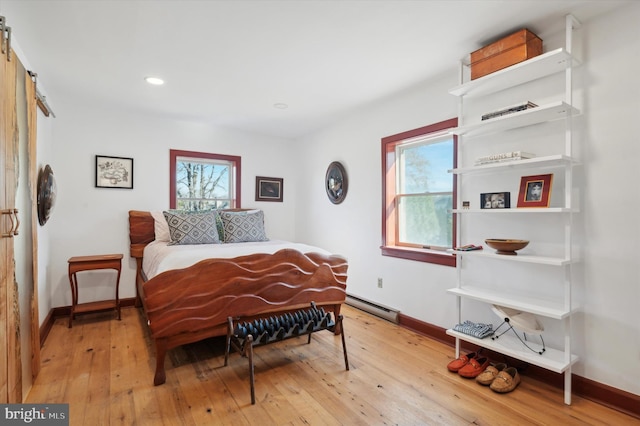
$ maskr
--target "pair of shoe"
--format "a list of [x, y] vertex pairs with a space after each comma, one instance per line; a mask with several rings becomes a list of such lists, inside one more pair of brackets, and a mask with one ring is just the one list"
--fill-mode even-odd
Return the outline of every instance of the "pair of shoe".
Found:
[[479, 357], [479, 350], [478, 352], [474, 352], [461, 356], [455, 360], [451, 361], [447, 366], [448, 370], [452, 372], [456, 372], [461, 376], [467, 378], [474, 378], [481, 374], [489, 364], [488, 358], [484, 357]]
[[516, 368], [512, 367], [507, 367], [506, 363], [499, 363], [494, 365], [490, 365], [480, 374], [476, 378], [477, 382], [482, 385], [488, 385], [494, 391], [498, 393], [507, 393], [512, 391], [517, 387], [520, 382], [520, 376]]
[[499, 373], [507, 368], [507, 364], [503, 363], [493, 364], [488, 366], [485, 371], [476, 377], [477, 382], [482, 385], [489, 386], [498, 375]]
[[477, 352], [472, 352], [465, 355], [460, 355], [460, 357], [452, 361], [447, 365], [447, 369], [452, 372], [457, 372], [463, 367], [469, 363], [469, 360], [478, 357], [479, 351]]

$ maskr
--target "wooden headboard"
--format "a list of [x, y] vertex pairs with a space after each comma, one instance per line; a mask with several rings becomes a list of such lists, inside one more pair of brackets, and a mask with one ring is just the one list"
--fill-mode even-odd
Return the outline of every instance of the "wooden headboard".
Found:
[[130, 252], [131, 257], [138, 258], [142, 258], [144, 249], [144, 247], [155, 239], [154, 223], [154, 219], [149, 211], [144, 211], [130, 210], [129, 215]]

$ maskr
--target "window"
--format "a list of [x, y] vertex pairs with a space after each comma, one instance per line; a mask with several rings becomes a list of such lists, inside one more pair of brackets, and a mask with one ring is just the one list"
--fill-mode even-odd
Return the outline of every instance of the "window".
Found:
[[241, 157], [188, 151], [170, 150], [170, 208], [184, 210], [203, 210], [229, 208], [240, 208], [240, 185]]
[[455, 266], [455, 256], [445, 251], [452, 248], [456, 239], [455, 232], [456, 227], [455, 216], [450, 211], [456, 204], [456, 183], [455, 176], [447, 171], [456, 166], [457, 138], [447, 131], [457, 125], [457, 119], [451, 119], [442, 122], [387, 137], [382, 139], [383, 193], [382, 222], [382, 255], [390, 256], [446, 265]]

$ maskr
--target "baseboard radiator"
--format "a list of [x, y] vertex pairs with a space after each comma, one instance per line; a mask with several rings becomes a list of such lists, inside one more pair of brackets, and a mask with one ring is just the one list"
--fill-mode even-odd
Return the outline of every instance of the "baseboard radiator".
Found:
[[347, 294], [346, 299], [346, 304], [362, 310], [373, 315], [380, 317], [396, 324], [399, 324], [399, 311], [395, 309], [378, 304], [359, 297]]

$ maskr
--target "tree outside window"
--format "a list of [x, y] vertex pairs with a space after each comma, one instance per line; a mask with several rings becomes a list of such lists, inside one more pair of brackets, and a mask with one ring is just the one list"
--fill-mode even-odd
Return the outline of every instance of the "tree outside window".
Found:
[[240, 208], [240, 175], [241, 157], [188, 151], [170, 150], [170, 208], [191, 211], [200, 211], [213, 209]]

